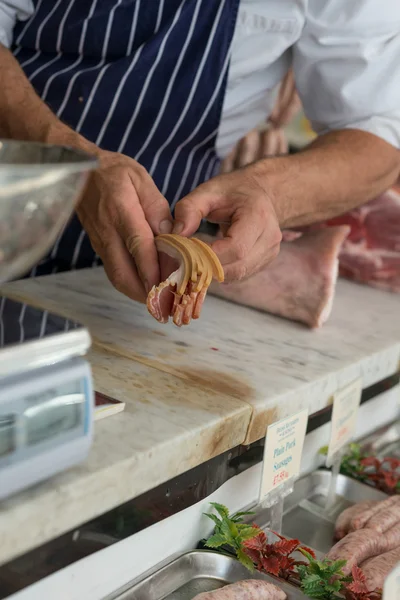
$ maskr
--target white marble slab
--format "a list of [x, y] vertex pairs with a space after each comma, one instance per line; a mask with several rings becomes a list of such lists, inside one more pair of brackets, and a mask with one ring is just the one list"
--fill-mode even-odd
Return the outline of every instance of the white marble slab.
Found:
[[245, 438], [251, 414], [251, 408], [237, 399], [197, 388], [173, 376], [95, 348], [89, 356], [93, 369], [96, 390], [126, 401], [126, 407], [123, 412], [106, 418], [96, 423], [94, 443], [87, 461], [81, 465], [0, 503], [0, 564], [68, 531], [223, 452], [241, 444]]
[[247, 444], [262, 437], [268, 424], [306, 406], [312, 414], [328, 405], [334, 392], [357, 377], [362, 375], [364, 388], [396, 372], [400, 358], [400, 297], [343, 281], [338, 284], [333, 313], [328, 323], [320, 331], [311, 331], [299, 325], [211, 297], [207, 298], [201, 319], [188, 327], [179, 329], [172, 325], [159, 325], [147, 312], [145, 307], [133, 302], [116, 292], [108, 282], [102, 269], [92, 269], [12, 284], [4, 287], [6, 293], [62, 313], [82, 321], [89, 327], [96, 343], [107, 347], [118, 355], [128, 357], [191, 382], [192, 386], [216, 391], [239, 399], [252, 406], [252, 417], [246, 440]]

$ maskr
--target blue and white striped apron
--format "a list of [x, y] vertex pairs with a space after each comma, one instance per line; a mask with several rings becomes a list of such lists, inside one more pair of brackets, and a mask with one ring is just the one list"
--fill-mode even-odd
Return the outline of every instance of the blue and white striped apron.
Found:
[[[58, 117], [91, 141], [108, 150], [121, 152], [138, 160], [149, 172], [173, 209], [177, 201], [199, 184], [214, 175], [218, 161], [215, 146], [226, 86], [231, 46], [240, 0], [35, 0], [35, 12], [31, 19], [16, 26], [14, 38], [14, 53], [38, 93], [51, 107]], [[92, 249], [88, 238], [75, 215], [58, 240], [50, 254], [35, 270], [36, 275], [97, 265], [99, 260]]]

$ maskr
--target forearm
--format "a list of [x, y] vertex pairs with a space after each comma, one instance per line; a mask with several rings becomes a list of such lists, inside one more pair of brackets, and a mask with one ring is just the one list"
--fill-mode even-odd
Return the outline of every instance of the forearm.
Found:
[[282, 228], [298, 227], [325, 220], [337, 216], [365, 203], [383, 192], [395, 182], [400, 172], [400, 151], [374, 135], [357, 130], [344, 130], [331, 133], [321, 137], [303, 151], [295, 155], [260, 161], [254, 165], [254, 174], [258, 182], [265, 190], [272, 201]]
[[69, 145], [93, 153], [96, 147], [59, 120], [46, 104], [38, 96], [14, 57], [10, 51], [0, 44], [0, 137], [12, 139]]

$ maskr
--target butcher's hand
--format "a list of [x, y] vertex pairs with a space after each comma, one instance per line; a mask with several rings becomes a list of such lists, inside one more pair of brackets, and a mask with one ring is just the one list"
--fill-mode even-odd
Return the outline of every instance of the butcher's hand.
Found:
[[154, 240], [154, 236], [160, 233], [170, 233], [172, 228], [172, 220], [168, 204], [145, 169], [133, 159], [121, 154], [97, 150], [96, 154], [99, 160], [99, 169], [92, 174], [84, 194], [77, 208], [77, 213], [83, 227], [89, 236], [93, 249], [102, 259], [107, 276], [116, 289], [134, 300], [144, 302], [148, 291], [160, 282], [159, 262]]
[[98, 158], [100, 168], [91, 175], [87, 186], [77, 208], [77, 212], [95, 250], [103, 260], [107, 275], [116, 288], [134, 300], [145, 301], [147, 290], [160, 280], [158, 259], [154, 239], [155, 234], [169, 231], [171, 227], [171, 218], [168, 204], [156, 187], [150, 176], [138, 163], [124, 155], [104, 151], [64, 124], [37, 95], [12, 53], [0, 43], [0, 138], [35, 141], [68, 146], [82, 150]]
[[176, 204], [174, 232], [187, 236], [194, 234], [198, 228], [202, 219], [221, 224], [224, 237], [216, 241], [212, 246], [224, 267], [225, 281], [242, 280], [257, 272], [277, 256], [282, 238], [278, 220], [271, 199], [253, 176], [253, 165], [232, 173], [220, 175], [201, 185]]

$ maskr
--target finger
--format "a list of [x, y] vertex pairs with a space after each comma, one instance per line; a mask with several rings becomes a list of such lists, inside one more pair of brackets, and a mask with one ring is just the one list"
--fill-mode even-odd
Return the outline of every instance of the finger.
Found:
[[237, 208], [232, 216], [231, 223], [225, 237], [221, 240], [216, 241], [213, 247], [219, 258], [223, 266], [228, 264], [246, 260], [249, 256], [254, 246], [264, 229], [266, 217], [261, 207], [261, 203], [253, 202], [251, 210], [245, 206]]
[[105, 271], [110, 281], [119, 292], [136, 301], [144, 303], [146, 300], [147, 293], [139, 276], [133, 259], [130, 255], [121, 239], [116, 234], [114, 239], [108, 243], [106, 250], [99, 252], [102, 259]]
[[288, 124], [298, 112], [300, 108], [300, 101], [295, 89], [293, 89], [291, 96], [287, 100], [282, 106], [279, 118], [276, 124], [280, 126], [284, 126]]
[[171, 233], [173, 224], [170, 207], [167, 201], [158, 189], [150, 175], [145, 170], [137, 183], [131, 182], [139, 198], [146, 219], [155, 235], [163, 233]]
[[244, 281], [250, 278], [264, 268], [277, 257], [280, 248], [280, 244], [276, 244], [272, 246], [266, 246], [261, 236], [256, 243], [250, 256], [247, 261], [239, 261], [224, 266], [224, 282], [228, 283], [236, 281]]
[[288, 143], [284, 130], [280, 130], [279, 143], [278, 154], [288, 154], [289, 150]]
[[119, 214], [119, 221], [116, 225], [117, 230], [128, 251], [134, 259], [138, 273], [146, 290], [147, 291], [160, 282], [160, 276], [158, 255], [154, 240], [154, 234], [145, 216], [141, 206], [137, 200], [129, 203], [121, 203]]
[[281, 113], [282, 106], [285, 101], [286, 90], [288, 85], [288, 76], [287, 74], [281, 82], [274, 107], [268, 119], [268, 121], [276, 126], [279, 126], [280, 117]]
[[243, 167], [253, 162], [257, 159], [259, 151], [260, 141], [260, 131], [253, 130], [246, 135], [241, 141], [239, 145], [239, 149], [235, 166], [238, 168]]
[[264, 132], [263, 141], [262, 139], [263, 145], [263, 156], [266, 157], [275, 155], [276, 147], [276, 129], [270, 128]]
[[235, 159], [237, 148], [235, 148], [233, 152], [227, 157], [226, 157], [222, 163], [220, 171], [222, 173], [228, 173], [233, 172]]
[[292, 73], [290, 70], [281, 84], [277, 102], [268, 120], [277, 127], [283, 126], [289, 123], [299, 109], [300, 107], [300, 102], [296, 90], [295, 81]]
[[[214, 209], [218, 208], [218, 199], [221, 197], [210, 191], [207, 183], [200, 186], [177, 203], [175, 207], [175, 222], [173, 232], [180, 235], [189, 236], [193, 235], [199, 227], [202, 219], [208, 218]], [[222, 174], [221, 178], [227, 176]]]

